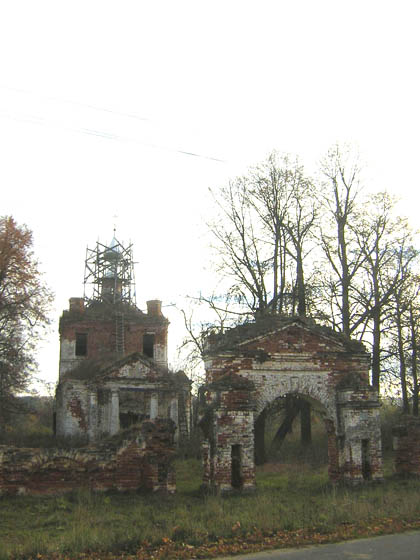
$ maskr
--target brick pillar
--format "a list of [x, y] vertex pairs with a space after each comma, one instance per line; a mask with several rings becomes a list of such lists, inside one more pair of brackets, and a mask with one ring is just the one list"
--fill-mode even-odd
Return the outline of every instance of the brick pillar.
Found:
[[206, 386], [205, 406], [201, 426], [206, 436], [206, 440], [203, 446], [203, 456], [204, 470], [203, 485], [220, 492], [236, 490], [249, 490], [255, 488], [254, 437], [254, 413], [255, 405], [253, 397], [254, 384], [246, 378], [231, 373]]
[[[178, 415], [178, 397], [176, 396], [172, 398], [170, 404], [170, 419], [174, 422], [177, 427], [178, 428], [179, 428]], [[175, 433], [175, 441], [178, 441], [179, 437], [179, 429], [177, 429]]]
[[111, 403], [110, 426], [110, 435], [114, 435], [119, 432], [120, 428], [119, 415], [119, 397], [118, 390], [111, 390]]
[[382, 480], [382, 461], [381, 438], [379, 411], [380, 404], [377, 391], [369, 387], [357, 389], [347, 389], [339, 391], [337, 397], [339, 425], [339, 453], [340, 473], [341, 479], [354, 483], [375, 480]]
[[98, 401], [96, 392], [89, 392], [89, 410], [88, 433], [88, 437], [89, 441], [94, 441], [97, 435], [98, 419]]
[[156, 393], [152, 393], [150, 399], [150, 420], [153, 420], [158, 417], [158, 394]]

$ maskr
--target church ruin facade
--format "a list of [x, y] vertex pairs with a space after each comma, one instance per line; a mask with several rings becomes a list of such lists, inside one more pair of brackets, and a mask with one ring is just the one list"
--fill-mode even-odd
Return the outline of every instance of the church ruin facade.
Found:
[[232, 329], [223, 334], [209, 336], [205, 359], [207, 384], [201, 389], [204, 473], [204, 485], [219, 491], [228, 491], [235, 488], [252, 489], [255, 485], [255, 427], [267, 408], [278, 399], [291, 395], [302, 399], [318, 410], [323, 418], [328, 437], [329, 475], [332, 482], [347, 481], [352, 483], [382, 479], [382, 464], [378, 393], [369, 383], [370, 356], [361, 344], [316, 323], [310, 319], [291, 317], [269, 316]]
[[56, 393], [56, 436], [61, 437], [75, 437], [95, 441], [104, 436], [111, 436], [132, 425], [159, 418], [170, 418], [176, 425], [175, 437], [188, 436], [190, 429], [191, 406], [190, 395], [190, 382], [183, 372], [172, 372], [168, 370], [167, 353], [168, 320], [163, 316], [160, 300], [147, 301], [147, 312], [143, 312], [136, 306], [132, 247], [122, 244], [114, 237], [109, 245], [97, 243], [95, 248], [87, 251], [85, 266], [85, 294], [83, 298], [71, 298], [69, 308], [63, 312], [59, 323], [60, 342], [59, 382]]

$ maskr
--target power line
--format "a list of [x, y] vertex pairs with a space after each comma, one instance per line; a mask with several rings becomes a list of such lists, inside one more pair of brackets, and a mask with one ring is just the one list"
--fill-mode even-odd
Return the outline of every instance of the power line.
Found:
[[[135, 143], [145, 146], [178, 153], [189, 156], [201, 158], [226, 164], [226, 160], [189, 151], [173, 148], [152, 143], [147, 143], [131, 138], [104, 131], [80, 127], [76, 128], [62, 125], [57, 125], [54, 121], [33, 115], [28, 115], [24, 118], [2, 114], [1, 116], [7, 116], [12, 119], [23, 122], [29, 122], [33, 124], [48, 125], [90, 135], [101, 137], [111, 140]], [[76, 101], [32, 92], [28, 90], [17, 88], [0, 83], [0, 88], [28, 95], [36, 95], [41, 98], [47, 99], [52, 101], [84, 107], [91, 109], [145, 122], [158, 123], [160, 121], [155, 120], [132, 113], [127, 113]]]
[[13, 115], [6, 113], [0, 113], [0, 117], [7, 118], [20, 122], [26, 122], [32, 124], [57, 128], [87, 135], [100, 137], [109, 140], [131, 143], [162, 150], [173, 152], [218, 162], [221, 163], [226, 163], [226, 161], [218, 158], [197, 153], [151, 143], [143, 142], [136, 139], [100, 130], [92, 129], [81, 127], [71, 127], [60, 124], [50, 119], [29, 114], [25, 115]]

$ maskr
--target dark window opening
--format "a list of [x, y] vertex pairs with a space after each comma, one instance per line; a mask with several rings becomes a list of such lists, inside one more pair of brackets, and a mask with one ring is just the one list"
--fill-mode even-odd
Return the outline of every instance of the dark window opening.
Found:
[[153, 334], [144, 334], [143, 337], [143, 354], [151, 358], [155, 357], [154, 356], [154, 349], [155, 335]]
[[137, 424], [143, 421], [146, 417], [142, 414], [138, 414], [130, 412], [125, 412], [127, 413], [121, 413], [119, 414], [120, 426], [121, 429], [126, 429], [130, 427], [135, 424]]
[[163, 483], [167, 483], [168, 475], [168, 466], [165, 464], [158, 463], [158, 483], [163, 484]]
[[87, 333], [76, 333], [75, 355], [78, 356], [87, 356]]
[[371, 480], [371, 474], [370, 453], [370, 447], [369, 443], [370, 443], [368, 439], [363, 439], [361, 443], [362, 475], [364, 480]]
[[241, 445], [232, 445], [231, 452], [231, 484], [233, 488], [242, 488], [242, 472], [241, 449]]

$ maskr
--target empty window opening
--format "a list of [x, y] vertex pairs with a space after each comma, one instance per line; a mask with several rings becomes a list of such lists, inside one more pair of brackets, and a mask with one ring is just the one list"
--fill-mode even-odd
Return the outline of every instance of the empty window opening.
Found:
[[231, 484], [233, 488], [242, 488], [242, 468], [241, 449], [241, 445], [232, 445], [231, 452]]
[[370, 452], [370, 443], [368, 439], [363, 439], [361, 443], [361, 449], [362, 471], [362, 475], [364, 480], [371, 480], [371, 475]]
[[155, 357], [154, 356], [154, 351], [155, 335], [153, 334], [144, 334], [143, 337], [143, 354], [151, 358]]
[[78, 356], [87, 356], [87, 333], [76, 333], [75, 355]]

